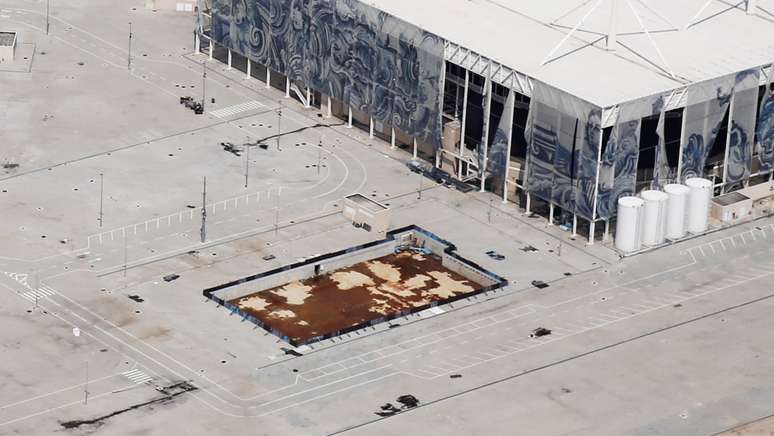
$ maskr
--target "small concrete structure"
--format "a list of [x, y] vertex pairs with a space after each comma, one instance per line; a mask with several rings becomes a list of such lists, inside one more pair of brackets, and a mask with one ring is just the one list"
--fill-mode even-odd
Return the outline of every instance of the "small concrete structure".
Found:
[[344, 216], [355, 224], [363, 226], [366, 230], [373, 231], [380, 234], [384, 234], [389, 228], [391, 221], [391, 210], [386, 206], [358, 193], [345, 197], [342, 212]]
[[0, 31], [0, 63], [8, 62], [9, 63], [14, 61], [15, 50], [16, 46], [17, 38], [17, 33], [9, 31]]
[[193, 12], [196, 7], [196, 0], [146, 0], [145, 4], [147, 9], [160, 10], [170, 10], [180, 12]]
[[738, 191], [728, 193], [717, 197], [712, 200], [711, 213], [711, 217], [715, 220], [719, 221], [724, 224], [736, 224], [752, 217], [753, 212], [752, 201], [750, 198]]
[[769, 181], [720, 196], [713, 199], [712, 204], [711, 217], [716, 220], [724, 224], [736, 224], [753, 219], [770, 215], [774, 212], [774, 181]]

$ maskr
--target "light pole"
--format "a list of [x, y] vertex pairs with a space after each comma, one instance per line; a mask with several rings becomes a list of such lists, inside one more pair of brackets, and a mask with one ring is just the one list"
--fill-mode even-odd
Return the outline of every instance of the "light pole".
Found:
[[204, 243], [206, 239], [206, 215], [207, 217], [206, 208], [206, 175], [203, 182], [202, 204], [201, 215], [201, 220], [200, 237], [201, 243]]
[[280, 143], [281, 129], [282, 106], [282, 101], [278, 99], [278, 112], [277, 110], [278, 117], [277, 126], [278, 124], [277, 138], [276, 143], [278, 152], [279, 151], [281, 151]]
[[318, 153], [317, 172], [319, 176], [321, 169], [321, 156], [323, 144], [323, 140], [321, 136], [319, 143], [318, 149]]
[[249, 137], [246, 143], [245, 141], [245, 182], [244, 187], [248, 189], [249, 162], [249, 149], [250, 151]]
[[205, 107], [206, 95], [206, 80], [207, 74], [206, 76], [207, 68], [206, 61], [202, 62], [203, 67], [202, 88], [202, 109], [203, 111]]
[[131, 57], [132, 36], [132, 24], [133, 23], [129, 22], [129, 28], [128, 49], [128, 57], [127, 62], [128, 60], [127, 66], [128, 64], [128, 70], [131, 70], [131, 63], [132, 55]]
[[49, 31], [50, 23], [49, 19], [50, 11], [50, 0], [47, 0], [46, 3], [46, 35], [49, 35]]
[[103, 215], [104, 217], [103, 208], [103, 201], [104, 189], [103, 174], [104, 173], [100, 172], [100, 199], [99, 220], [99, 227], [102, 228], [103, 224]]

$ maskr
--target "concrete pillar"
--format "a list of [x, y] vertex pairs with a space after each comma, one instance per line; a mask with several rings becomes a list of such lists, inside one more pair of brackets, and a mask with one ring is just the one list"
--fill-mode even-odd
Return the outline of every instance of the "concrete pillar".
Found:
[[353, 115], [351, 107], [348, 107], [348, 121], [347, 128], [352, 128], [353, 126]]
[[331, 118], [332, 116], [332, 100], [330, 96], [327, 96], [327, 109], [326, 118]]
[[212, 40], [210, 38], [209, 49], [209, 60], [212, 61], [213, 59], [214, 44]]
[[227, 69], [230, 70], [232, 69], [232, 53], [230, 49], [228, 51], [228, 58], [227, 65]]
[[413, 141], [413, 159], [417, 159], [418, 155], [418, 147], [416, 138], [414, 138]]
[[252, 63], [250, 59], [248, 57], [247, 62], [247, 67], [246, 74], [246, 78], [249, 79], [251, 78], [251, 67]]
[[595, 223], [594, 221], [590, 221], [588, 244], [589, 245], [593, 245], [595, 239], [594, 235], [595, 231]]
[[267, 89], [270, 88], [271, 75], [271, 71], [269, 67], [267, 65], [266, 70], [266, 81], [265, 86]]
[[530, 193], [527, 193], [526, 196], [526, 203], [525, 212], [527, 216], [531, 215], [531, 197]]
[[609, 220], [605, 220], [604, 223], [604, 228], [603, 237], [602, 241], [604, 242], [607, 242], [609, 237]]
[[289, 77], [286, 77], [285, 96], [285, 98], [290, 98], [290, 85], [291, 85]]
[[549, 225], [553, 225], [554, 223], [554, 207], [553, 203], [549, 203], [549, 217], [548, 219]]
[[391, 147], [392, 149], [396, 148], [396, 136], [394, 127], [392, 127], [391, 130]]
[[311, 89], [307, 87], [306, 90], [306, 103], [305, 107], [308, 108], [311, 106]]
[[577, 235], [577, 226], [578, 222], [577, 215], [573, 214], [573, 222], [572, 233], [572, 237], [576, 237]]
[[195, 35], [195, 45], [194, 49], [195, 53], [199, 53], [201, 49], [200, 36], [198, 32], [196, 32]]
[[372, 139], [374, 138], [374, 123], [373, 118], [370, 118], [369, 134], [369, 138]]

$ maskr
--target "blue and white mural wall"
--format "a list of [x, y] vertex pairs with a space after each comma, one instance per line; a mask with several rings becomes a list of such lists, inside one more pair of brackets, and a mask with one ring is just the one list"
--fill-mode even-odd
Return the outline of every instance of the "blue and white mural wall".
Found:
[[487, 170], [492, 180], [492, 190], [499, 195], [503, 192], [507, 170], [510, 160], [510, 142], [514, 111], [515, 97], [515, 91], [508, 89], [508, 95], [505, 103], [503, 112], [496, 129], [488, 149]]
[[751, 174], [753, 147], [758, 98], [758, 91], [760, 80], [760, 68], [739, 72], [736, 77], [731, 107], [730, 127], [728, 131], [728, 144], [726, 152], [725, 183], [731, 188], [750, 178]]
[[389, 125], [436, 147], [441, 147], [441, 84], [444, 65], [444, 41], [439, 37], [356, 0], [213, 0], [212, 37], [214, 41], [251, 59], [367, 114], [377, 122]]
[[[597, 217], [606, 221], [617, 213], [617, 202], [621, 197], [633, 195], [636, 188], [637, 172], [642, 118], [663, 113], [663, 99], [660, 95], [628, 102], [620, 105], [616, 124], [613, 128], [602, 155], [600, 165], [597, 204]], [[662, 144], [658, 145], [656, 162], [665, 159], [660, 150]], [[659, 142], [663, 141], [663, 123], [659, 122]]]
[[525, 190], [538, 198], [550, 202], [568, 212], [574, 213], [588, 220], [594, 220], [594, 198], [597, 175], [597, 164], [602, 133], [601, 124], [601, 108], [537, 81], [534, 86], [525, 138], [528, 144], [527, 161], [527, 175], [525, 179]]
[[774, 66], [773, 68], [760, 106], [756, 130], [756, 147], [761, 173], [769, 173], [774, 171], [774, 91], [770, 90], [774, 81]]
[[682, 148], [680, 177], [682, 181], [691, 177], [703, 177], [705, 164], [720, 129], [722, 121], [729, 107], [735, 82], [736, 75], [730, 75], [691, 85], [688, 89], [687, 101], [684, 117], [685, 128], [682, 140]]

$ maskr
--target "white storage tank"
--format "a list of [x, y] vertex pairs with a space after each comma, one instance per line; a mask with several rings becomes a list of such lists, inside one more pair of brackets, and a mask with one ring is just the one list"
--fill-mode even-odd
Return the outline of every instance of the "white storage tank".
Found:
[[642, 212], [644, 201], [636, 197], [623, 197], [618, 200], [618, 206], [615, 245], [617, 249], [626, 253], [634, 252], [639, 250], [641, 246], [640, 229], [640, 224], [642, 220]]
[[642, 225], [641, 231], [642, 243], [646, 246], [653, 246], [661, 244], [665, 241], [665, 231], [667, 214], [666, 211], [668, 196], [666, 193], [655, 190], [645, 190], [640, 193], [640, 198], [644, 201]]
[[685, 236], [686, 231], [685, 229], [687, 200], [690, 189], [686, 186], [681, 184], [669, 184], [664, 187], [664, 191], [668, 196], [666, 226], [666, 237], [673, 240], [679, 239]]
[[703, 178], [690, 178], [685, 181], [686, 186], [689, 188], [689, 192], [687, 205], [688, 225], [688, 232], [695, 234], [701, 234], [707, 231], [708, 227], [709, 212], [713, 186], [711, 181]]

